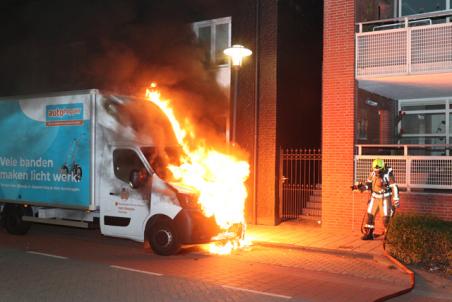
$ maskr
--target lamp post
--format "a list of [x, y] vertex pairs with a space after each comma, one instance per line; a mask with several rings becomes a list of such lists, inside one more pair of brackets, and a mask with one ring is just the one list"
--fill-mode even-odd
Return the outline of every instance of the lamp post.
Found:
[[237, 107], [238, 85], [238, 78], [239, 70], [242, 64], [244, 58], [251, 55], [252, 51], [248, 49], [241, 45], [236, 44], [231, 47], [224, 50], [224, 54], [230, 57], [233, 71], [234, 75], [234, 89], [233, 93], [232, 114], [232, 134], [229, 128], [227, 133], [230, 133], [230, 137], [229, 141], [235, 144], [236, 140], [236, 125]]

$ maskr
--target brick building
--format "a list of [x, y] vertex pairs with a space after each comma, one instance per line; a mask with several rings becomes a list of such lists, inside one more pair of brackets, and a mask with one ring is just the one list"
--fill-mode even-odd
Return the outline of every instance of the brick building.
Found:
[[359, 228], [366, 205], [367, 195], [353, 192], [349, 189], [353, 181], [364, 180], [369, 171], [372, 160], [377, 157], [382, 158], [393, 167], [402, 190], [400, 211], [432, 214], [447, 220], [452, 220], [452, 161], [450, 150], [452, 131], [452, 117], [450, 113], [452, 98], [452, 25], [449, 21], [451, 14], [450, 1], [370, 0], [361, 1], [351, 0], [324, 0], [324, 41], [322, 127], [322, 221], [324, 226], [346, 229]]
[[[250, 0], [244, 1], [213, 3], [198, 11], [198, 17], [192, 20], [199, 39], [203, 39], [202, 29], [208, 27], [212, 34], [207, 37], [212, 56], [219, 51], [214, 49], [216, 44], [209, 38], [214, 37], [219, 23], [226, 22], [231, 28], [229, 44], [243, 44], [254, 52], [241, 67], [238, 81], [236, 137], [238, 144], [248, 152], [252, 171], [248, 182], [249, 196], [246, 206], [247, 221], [252, 223], [274, 225], [281, 221], [281, 189], [282, 176], [280, 169], [280, 148], [300, 145], [316, 147], [320, 147], [321, 123], [320, 103], [321, 95], [321, 53], [322, 3], [316, 0], [285, 0], [281, 1], [267, 0]], [[229, 65], [216, 64], [220, 83], [225, 83], [225, 87], [230, 89], [232, 99], [234, 84]]]

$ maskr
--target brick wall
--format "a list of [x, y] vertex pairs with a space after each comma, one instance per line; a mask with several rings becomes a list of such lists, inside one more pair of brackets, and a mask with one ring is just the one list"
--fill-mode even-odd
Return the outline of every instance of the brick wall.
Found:
[[452, 221], [452, 195], [448, 194], [439, 194], [417, 193], [419, 194], [411, 193], [401, 193], [401, 203], [400, 212], [405, 213], [416, 213], [433, 215], [445, 220]]
[[324, 47], [323, 76], [322, 129], [322, 222], [324, 227], [333, 228], [350, 229], [352, 224], [352, 193], [349, 186], [353, 183], [354, 128], [355, 110], [354, 52], [354, 42], [355, 0], [325, 0], [324, 5]]
[[378, 113], [379, 115], [379, 140], [381, 144], [389, 144], [393, 143], [394, 138], [393, 131], [394, 127], [392, 121], [393, 120], [391, 117], [392, 113], [388, 110], [382, 109], [380, 109]]
[[[396, 125], [395, 122], [395, 118], [397, 107], [396, 108], [397, 101], [362, 89], [358, 89], [357, 100], [356, 118], [358, 122], [358, 128], [361, 123], [362, 130], [357, 132], [357, 144], [391, 144], [396, 143], [395, 134], [396, 136], [395, 129]], [[371, 106], [365, 102], [370, 100], [379, 104], [376, 106]]]
[[277, 164], [277, 139], [276, 135], [277, 111], [277, 84], [275, 79], [277, 72], [277, 1], [268, 0], [260, 1], [260, 23], [261, 27], [259, 33], [259, 88], [258, 113], [259, 117], [258, 124], [258, 162], [257, 167], [258, 171], [257, 178], [257, 224], [275, 225], [277, 222], [277, 210], [276, 212], [278, 190], [277, 173], [278, 169]]
[[[277, 1], [271, 0], [248, 0], [237, 2], [237, 8], [232, 17], [232, 43], [245, 45], [253, 50], [253, 55], [247, 59], [240, 69], [237, 108], [237, 143], [249, 154], [249, 161], [251, 165], [255, 163], [253, 156], [256, 156], [256, 170], [251, 166], [251, 175], [247, 184], [249, 193], [246, 206], [246, 212], [247, 222], [269, 225], [275, 225], [277, 221], [277, 211], [278, 181], [277, 174], [278, 170], [277, 139], [277, 83], [276, 79], [277, 69], [277, 16], [278, 12]], [[256, 20], [259, 25], [259, 32], [256, 32]], [[255, 136], [257, 136], [257, 149], [255, 150], [256, 145]], [[254, 178], [254, 172], [256, 172], [256, 182]], [[257, 122], [257, 129], [254, 128]]]
[[359, 0], [355, 2], [357, 2], [357, 6], [356, 11], [357, 9], [358, 22], [368, 21], [373, 20], [393, 18], [394, 16], [394, 1], [390, 0]]
[[[400, 208], [396, 211], [399, 213], [412, 213], [432, 215], [444, 220], [452, 221], [452, 195], [448, 194], [437, 194], [400, 192]], [[351, 214], [352, 218], [352, 222], [351, 226], [353, 230], [359, 230], [363, 216], [366, 211], [369, 194], [365, 192], [364, 193], [354, 192], [352, 195], [352, 209]], [[381, 232], [382, 228], [381, 216], [377, 213], [376, 224], [377, 232]]]

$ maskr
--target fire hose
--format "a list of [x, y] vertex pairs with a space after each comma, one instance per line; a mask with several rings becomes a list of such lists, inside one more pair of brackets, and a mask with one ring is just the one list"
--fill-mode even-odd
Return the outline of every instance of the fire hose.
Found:
[[410, 281], [410, 285], [409, 287], [399, 291], [379, 298], [374, 301], [375, 302], [379, 302], [386, 301], [393, 298], [400, 296], [409, 292], [414, 289], [415, 283], [415, 277], [414, 272], [409, 269], [399, 261], [390, 255], [386, 250], [386, 245], [387, 235], [389, 231], [391, 224], [392, 220], [396, 213], [395, 208], [393, 208], [393, 213], [392, 213], [390, 222], [384, 234], [383, 243], [383, 251], [385, 256], [400, 269], [409, 276]]
[[[386, 301], [393, 298], [400, 296], [409, 292], [414, 289], [415, 283], [415, 277], [414, 272], [409, 269], [399, 261], [393, 257], [387, 252], [386, 247], [387, 235], [390, 229], [391, 224], [392, 220], [396, 213], [396, 209], [393, 207], [390, 221], [388, 226], [386, 230], [383, 235], [384, 235], [383, 242], [383, 252], [386, 257], [401, 270], [409, 276], [410, 282], [410, 286], [394, 293], [388, 294], [373, 301], [378, 302]], [[362, 234], [364, 231], [364, 227], [363, 229], [364, 224], [365, 216], [366, 218], [367, 209], [363, 216], [360, 229]], [[352, 189], [355, 189], [355, 186], [352, 186]]]

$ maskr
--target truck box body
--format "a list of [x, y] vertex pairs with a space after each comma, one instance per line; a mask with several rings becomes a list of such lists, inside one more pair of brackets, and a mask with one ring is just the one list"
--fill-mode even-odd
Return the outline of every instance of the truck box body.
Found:
[[196, 194], [174, 184], [167, 177], [166, 171], [169, 158], [179, 159], [179, 148], [169, 121], [157, 106], [143, 99], [116, 95], [93, 89], [35, 96], [0, 98], [0, 133], [4, 136], [0, 148], [0, 220], [9, 232], [15, 234], [25, 234], [28, 230], [30, 221], [84, 227], [98, 219], [101, 233], [105, 235], [132, 239], [138, 241], [149, 241], [155, 252], [164, 255], [175, 254], [181, 244], [207, 242], [219, 231], [214, 218], [205, 217], [196, 201]]
[[93, 171], [93, 142], [94, 134], [93, 119], [93, 105], [98, 92], [93, 90], [64, 95], [52, 95], [44, 97], [4, 98], [0, 101], [0, 132], [5, 136], [0, 146], [0, 200], [21, 203], [25, 201], [29, 204], [81, 209], [95, 209], [92, 181]]

